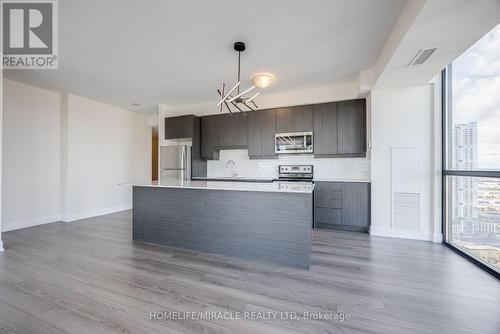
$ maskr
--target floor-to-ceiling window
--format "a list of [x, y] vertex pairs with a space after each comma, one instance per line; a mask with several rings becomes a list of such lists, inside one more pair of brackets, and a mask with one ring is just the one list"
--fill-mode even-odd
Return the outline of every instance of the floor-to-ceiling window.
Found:
[[443, 73], [443, 109], [444, 113], [443, 140], [444, 215], [445, 241], [450, 245], [493, 273], [500, 273], [500, 24], [481, 39], [450, 65]]

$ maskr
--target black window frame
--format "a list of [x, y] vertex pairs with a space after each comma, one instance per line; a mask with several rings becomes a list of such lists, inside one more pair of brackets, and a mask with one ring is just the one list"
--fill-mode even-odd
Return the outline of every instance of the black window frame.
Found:
[[452, 93], [450, 89], [451, 83], [452, 63], [441, 72], [441, 88], [442, 136], [441, 140], [442, 150], [442, 222], [443, 244], [447, 247], [499, 279], [500, 279], [500, 272], [490, 264], [466, 252], [448, 241], [448, 213], [449, 209], [448, 196], [448, 179], [452, 176], [495, 178], [500, 179], [500, 170], [454, 170], [449, 168], [449, 154], [448, 150], [451, 127], [448, 125], [452, 111]]

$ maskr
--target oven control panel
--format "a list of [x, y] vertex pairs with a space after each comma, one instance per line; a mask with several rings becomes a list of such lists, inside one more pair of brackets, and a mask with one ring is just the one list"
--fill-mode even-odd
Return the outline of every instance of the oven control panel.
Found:
[[280, 165], [279, 168], [279, 176], [282, 177], [289, 177], [294, 178], [292, 177], [303, 178], [311, 178], [312, 180], [313, 174], [313, 166], [311, 165]]
[[279, 188], [280, 190], [289, 191], [295, 191], [299, 192], [312, 191], [314, 188], [314, 184], [311, 182], [279, 182]]

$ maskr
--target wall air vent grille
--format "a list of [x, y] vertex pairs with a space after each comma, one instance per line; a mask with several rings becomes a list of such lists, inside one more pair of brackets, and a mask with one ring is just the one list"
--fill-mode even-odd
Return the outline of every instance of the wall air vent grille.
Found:
[[428, 49], [423, 49], [419, 50], [415, 57], [412, 60], [409, 65], [409, 66], [416, 65], [420, 65], [424, 63], [436, 50], [436, 48], [432, 48]]

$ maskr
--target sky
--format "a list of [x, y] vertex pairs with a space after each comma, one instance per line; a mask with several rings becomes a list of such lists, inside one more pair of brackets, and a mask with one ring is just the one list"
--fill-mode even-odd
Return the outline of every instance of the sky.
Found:
[[452, 84], [453, 90], [453, 124], [476, 121], [478, 129], [478, 168], [483, 169], [500, 169], [500, 25], [498, 25], [453, 62]]

